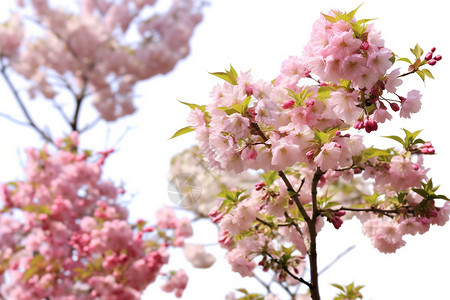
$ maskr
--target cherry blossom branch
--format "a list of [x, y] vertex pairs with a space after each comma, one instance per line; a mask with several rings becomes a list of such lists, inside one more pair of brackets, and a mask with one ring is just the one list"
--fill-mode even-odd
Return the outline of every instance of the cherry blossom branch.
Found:
[[[291, 199], [293, 199], [300, 211], [302, 216], [308, 224], [311, 220], [305, 209], [301, 203], [298, 197], [298, 194], [302, 186], [303, 186], [304, 180], [303, 180], [301, 185], [298, 191], [295, 191], [295, 190], [283, 171], [278, 171], [278, 174], [285, 184], [289, 193], [292, 194]], [[251, 125], [252, 127], [258, 134], [263, 140], [265, 142], [269, 140], [256, 122], [252, 122]]]
[[269, 253], [267, 253], [268, 258], [269, 257], [281, 267], [285, 272], [293, 278], [302, 283], [306, 285], [311, 289], [311, 284], [303, 279], [302, 277], [299, 277], [294, 274], [289, 270], [287, 266], [281, 263], [280, 260], [279, 260], [275, 258]]
[[22, 126], [29, 126], [29, 124], [27, 123], [14, 118], [9, 115], [5, 113], [0, 112], [0, 117], [2, 117], [12, 122]]
[[356, 247], [353, 245], [349, 247], [346, 250], [341, 253], [331, 262], [320, 271], [319, 272], [318, 274], [320, 275], [326, 271], [336, 263], [340, 259], [347, 254]]
[[415, 69], [413, 70], [408, 72], [400, 75], [396, 77], [399, 78], [415, 73], [417, 70]]
[[389, 214], [411, 213], [415, 212], [414, 211], [413, 207], [408, 206], [404, 206], [400, 209], [406, 209], [406, 211], [405, 212], [401, 212], [399, 208], [393, 209], [382, 209], [374, 207], [364, 208], [341, 207], [339, 209], [335, 209], [329, 210], [327, 210], [333, 212], [342, 211], [363, 212], [367, 212], [378, 213], [383, 214], [387, 216], [391, 216]]
[[262, 285], [263, 285], [269, 295], [271, 293], [270, 284], [265, 283], [264, 281], [254, 274], [253, 277], [254, 278]]
[[[310, 265], [311, 283], [308, 283], [300, 277], [300, 278], [291, 273], [285, 266], [282, 266], [285, 271], [293, 278], [307, 285], [311, 292], [311, 296], [313, 300], [320, 300], [318, 284], [317, 252], [316, 239], [317, 234], [316, 227], [316, 218], [320, 215], [317, 204], [317, 190], [318, 182], [324, 173], [319, 167], [313, 177], [312, 186], [312, 203], [313, 209], [311, 218], [307, 213], [304, 207], [301, 203], [298, 197], [298, 193], [295, 190], [283, 171], [278, 171], [278, 174], [285, 184], [290, 195], [296, 204], [307, 224], [310, 236], [310, 242], [309, 257]], [[253, 128], [263, 140], [265, 142], [269, 140], [256, 122], [252, 122], [251, 125]], [[300, 187], [300, 189], [303, 185], [303, 182]]]
[[28, 122], [26, 123], [27, 125], [32, 127], [44, 140], [52, 144], [53, 144], [53, 141], [51, 137], [46, 134], [43, 130], [38, 127], [32, 118], [22, 100], [17, 90], [13, 84], [9, 77], [6, 73], [6, 66], [2, 63], [0, 71], [2, 75], [3, 78], [7, 84], [15, 99], [23, 113]]
[[73, 131], [77, 131], [78, 129], [78, 124], [77, 126], [81, 105], [85, 97], [85, 94], [87, 87], [88, 78], [85, 76], [83, 78], [83, 86], [80, 92], [81, 93], [74, 94], [75, 98], [76, 104], [75, 110], [72, 122], [70, 124]]
[[317, 199], [317, 189], [318, 183], [324, 173], [320, 168], [317, 168], [313, 178], [311, 190], [312, 198], [312, 209], [313, 209], [311, 222], [307, 222], [309, 232], [310, 236], [310, 245], [309, 256], [310, 266], [311, 284], [310, 288], [312, 300], [320, 300], [320, 296], [318, 282], [317, 252], [316, 237], [317, 236], [316, 223], [317, 218], [320, 214], [318, 210]]

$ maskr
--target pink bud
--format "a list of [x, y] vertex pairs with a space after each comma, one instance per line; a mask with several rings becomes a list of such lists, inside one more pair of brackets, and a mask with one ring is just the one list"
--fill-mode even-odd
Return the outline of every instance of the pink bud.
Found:
[[362, 43], [360, 47], [362, 50], [367, 51], [369, 48], [369, 43], [366, 41], [362, 42]]
[[314, 100], [310, 100], [306, 102], [306, 106], [309, 107], [313, 106], [315, 103], [315, 101]]
[[428, 64], [432, 66], [434, 66], [435, 65], [437, 61], [434, 59], [432, 59], [428, 61]]
[[436, 47], [433, 47], [431, 50], [431, 52], [434, 52], [436, 49]]
[[255, 189], [258, 191], [262, 189], [265, 185], [265, 183], [263, 182], [259, 182], [255, 184]]
[[432, 143], [430, 142], [425, 142], [423, 145], [423, 147], [428, 148], [429, 147], [433, 147]]
[[347, 213], [344, 211], [337, 211], [336, 213], [335, 211], [335, 216], [341, 217], [345, 215]]
[[246, 88], [246, 92], [247, 96], [249, 96], [253, 95], [253, 87], [252, 85], [248, 85]]
[[429, 216], [432, 217], [437, 217], [437, 215], [438, 215], [436, 210], [430, 210], [428, 213]]
[[226, 213], [226, 211], [225, 211], [218, 213], [216, 216], [211, 218], [212, 222], [215, 223], [219, 222], [225, 215]]
[[143, 228], [143, 232], [153, 232], [155, 230], [154, 227], [148, 226], [150, 227], [147, 227]]
[[439, 61], [443, 58], [442, 57], [441, 55], [437, 55], [433, 58], [437, 61]]
[[258, 154], [257, 153], [256, 151], [252, 149], [252, 150], [247, 151], [246, 156], [247, 159], [250, 160], [254, 160], [256, 159]]
[[295, 103], [296, 102], [292, 99], [288, 99], [290, 100], [285, 100], [282, 105], [282, 107], [283, 109], [287, 109], [293, 107]]
[[363, 122], [360, 120], [356, 120], [353, 127], [356, 129], [360, 129], [364, 128], [364, 122]]
[[435, 149], [433, 148], [427, 148], [427, 153], [430, 154], [434, 154], [435, 153]]
[[399, 111], [400, 109], [399, 105], [396, 103], [390, 103], [390, 105], [391, 109], [395, 112]]
[[433, 52], [432, 54], [432, 52], [428, 52], [425, 57], [426, 58], [424, 59], [430, 61], [428, 60], [432, 59]]
[[315, 151], [313, 150], [309, 150], [306, 154], [306, 156], [308, 159], [312, 159], [314, 156]]

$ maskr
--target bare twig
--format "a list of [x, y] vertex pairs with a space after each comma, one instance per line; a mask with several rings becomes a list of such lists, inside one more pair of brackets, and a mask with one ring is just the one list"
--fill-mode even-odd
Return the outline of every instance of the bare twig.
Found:
[[0, 71], [2, 75], [3, 78], [7, 84], [24, 115], [27, 121], [28, 126], [32, 127], [43, 139], [52, 144], [53, 144], [53, 142], [52, 138], [48, 135], [41, 129], [38, 127], [29, 113], [18, 92], [11, 80], [7, 74], [5, 65], [2, 63]]

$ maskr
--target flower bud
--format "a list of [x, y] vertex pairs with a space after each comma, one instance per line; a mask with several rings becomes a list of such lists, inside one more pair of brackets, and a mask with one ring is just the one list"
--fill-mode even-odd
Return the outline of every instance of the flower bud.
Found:
[[314, 153], [315, 151], [314, 150], [310, 150], [306, 153], [306, 157], [309, 159], [312, 159], [314, 157]]
[[432, 66], [434, 66], [435, 65], [437, 61], [434, 59], [432, 59], [428, 61], [428, 64]]
[[391, 109], [395, 112], [399, 111], [400, 109], [399, 105], [396, 103], [390, 103], [390, 105]]
[[287, 109], [293, 107], [295, 103], [296, 102], [292, 99], [288, 99], [290, 100], [285, 100], [282, 105], [282, 107], [283, 109]]
[[436, 48], [437, 47], [433, 47], [431, 50], [431, 52], [435, 52]]
[[255, 190], [259, 191], [260, 190], [265, 186], [265, 183], [263, 182], [259, 182], [255, 184]]
[[441, 55], [437, 55], [433, 58], [437, 61], [439, 61], [443, 58], [442, 57]]
[[366, 41], [362, 42], [362, 43], [360, 47], [362, 50], [367, 51], [369, 48], [369, 43]]
[[425, 60], [429, 60], [428, 61], [432, 59], [433, 52], [432, 54], [432, 52], [428, 52], [425, 57]]

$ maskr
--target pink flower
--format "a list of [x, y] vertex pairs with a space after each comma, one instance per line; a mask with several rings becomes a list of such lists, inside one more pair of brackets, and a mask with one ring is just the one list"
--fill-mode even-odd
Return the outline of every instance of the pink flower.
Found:
[[225, 257], [228, 261], [232, 267], [232, 271], [239, 273], [242, 277], [249, 277], [253, 276], [253, 270], [256, 266], [257, 265], [253, 262], [249, 261], [245, 256], [242, 250], [235, 248], [234, 248], [225, 255]]
[[322, 145], [320, 153], [314, 158], [314, 162], [319, 166], [322, 171], [325, 171], [331, 169], [336, 169], [338, 166], [338, 161], [341, 154], [341, 148], [340, 148], [336, 146], [337, 144], [333, 142], [332, 142]]
[[387, 70], [392, 66], [392, 62], [389, 60], [393, 55], [391, 50], [385, 48], [381, 48], [375, 52], [370, 53], [369, 56], [367, 64], [369, 68], [371, 68], [377, 75], [377, 77], [381, 76], [386, 73]]
[[421, 102], [420, 100], [422, 96], [418, 90], [411, 90], [407, 95], [406, 99], [401, 103], [400, 117], [406, 118], [410, 118], [411, 113], [416, 113], [420, 110], [421, 106]]
[[212, 254], [208, 253], [205, 252], [205, 248], [203, 245], [197, 244], [198, 245], [192, 244], [188, 244], [184, 246], [184, 252], [187, 259], [196, 268], [208, 268], [213, 265], [216, 259], [215, 258]]
[[171, 276], [169, 280], [163, 285], [161, 287], [162, 290], [166, 292], [170, 292], [174, 291], [177, 298], [181, 298], [185, 288], [186, 288], [188, 281], [188, 277], [184, 270], [179, 270], [175, 275]]
[[299, 160], [300, 150], [299, 146], [291, 142], [286, 138], [280, 138], [282, 139], [272, 141], [272, 164], [275, 170], [283, 170], [287, 167], [291, 166]]
[[385, 87], [387, 91], [391, 93], [395, 93], [397, 89], [397, 87], [401, 85], [403, 82], [402, 80], [398, 78], [398, 77], [400, 73], [400, 68], [396, 68], [398, 69], [393, 70], [388, 76], [386, 80]]
[[342, 89], [340, 89], [335, 92], [331, 92], [329, 102], [337, 117], [341, 119], [348, 124], [352, 124], [360, 115], [362, 111], [362, 108], [357, 107], [358, 101], [358, 91], [354, 90], [351, 94], [347, 92]]
[[174, 210], [172, 208], [165, 206], [157, 211], [156, 213], [157, 219], [157, 226], [163, 229], [172, 229], [177, 228], [177, 221]]

